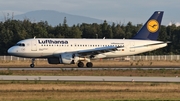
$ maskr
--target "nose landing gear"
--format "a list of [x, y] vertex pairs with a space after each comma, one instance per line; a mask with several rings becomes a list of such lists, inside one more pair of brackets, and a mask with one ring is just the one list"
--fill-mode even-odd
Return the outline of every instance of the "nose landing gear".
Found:
[[35, 58], [32, 58], [32, 64], [30, 64], [30, 67], [33, 68], [36, 66], [34, 64]]

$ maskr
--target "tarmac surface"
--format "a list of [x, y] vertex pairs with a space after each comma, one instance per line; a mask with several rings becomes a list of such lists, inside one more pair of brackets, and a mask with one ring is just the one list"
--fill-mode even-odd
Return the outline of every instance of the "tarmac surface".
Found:
[[180, 78], [178, 77], [135, 77], [119, 76], [10, 76], [0, 75], [0, 80], [34, 80], [51, 81], [82, 81], [97, 82], [97, 81], [100, 82], [106, 82], [104, 81], [109, 82], [180, 82]]
[[[180, 77], [139, 77], [117, 76], [23, 76], [5, 75], [0, 75], [0, 80], [35, 80], [52, 81], [84, 81], [97, 82], [95, 81], [102, 82], [106, 81], [109, 82], [180, 82]], [[42, 68], [44, 67], [38, 68], [19, 67], [13, 68], [15, 67], [6, 67], [2, 68], [1, 66], [0, 70], [10, 70], [14, 71], [19, 70], [24, 70], [28, 71], [33, 70], [33, 71], [40, 70], [121, 70], [134, 69], [132, 70], [141, 69], [147, 70], [150, 69], [174, 69], [179, 70], [180, 68], [172, 67], [152, 67], [148, 66], [150, 67], [146, 67], [140, 68], [136, 67], [128, 68], [130, 67], [124, 68], [126, 67], [120, 68], [107, 68], [109, 67], [101, 68], [79, 68], [69, 67], [65, 68], [51, 67]]]
[[36, 71], [37, 70], [125, 70], [130, 69], [134, 70], [138, 69], [149, 70], [150, 69], [155, 70], [166, 69], [170, 70], [169, 69], [179, 70], [180, 68], [176, 68], [166, 67], [161, 68], [163, 67], [156, 68], [152, 67], [154, 68], [150, 67], [142, 68], [143, 67], [139, 68], [70, 68], [72, 67], [64, 68], [56, 68], [58, 67], [54, 68], [50, 68], [52, 67], [46, 68], [30, 68], [24, 67], [26, 68], [21, 67], [23, 68], [0, 68], [0, 70], [14, 70], [12, 71], [17, 70], [24, 70], [28, 71], [32, 70]]

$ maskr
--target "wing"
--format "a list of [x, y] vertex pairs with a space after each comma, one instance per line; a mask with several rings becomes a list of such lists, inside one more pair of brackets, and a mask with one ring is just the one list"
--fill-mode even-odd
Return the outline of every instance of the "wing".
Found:
[[80, 56], [84, 56], [95, 55], [109, 52], [115, 51], [119, 49], [119, 48], [123, 48], [125, 46], [119, 46], [117, 47], [113, 46], [109, 46], [107, 47], [101, 47], [92, 49], [82, 50], [74, 52], [72, 52], [80, 55]]

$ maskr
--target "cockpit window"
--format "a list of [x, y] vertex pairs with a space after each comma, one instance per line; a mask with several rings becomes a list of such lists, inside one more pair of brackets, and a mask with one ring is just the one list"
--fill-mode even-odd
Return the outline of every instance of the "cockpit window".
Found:
[[24, 47], [26, 45], [23, 43], [18, 43], [14, 46], [20, 46]]

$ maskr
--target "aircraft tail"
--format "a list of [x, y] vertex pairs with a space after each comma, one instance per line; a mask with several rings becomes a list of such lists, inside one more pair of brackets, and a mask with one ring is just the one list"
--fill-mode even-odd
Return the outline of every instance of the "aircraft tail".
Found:
[[147, 40], [157, 40], [159, 33], [161, 22], [163, 15], [164, 12], [162, 11], [155, 11], [154, 13], [143, 26], [138, 32], [132, 39], [136, 39]]

